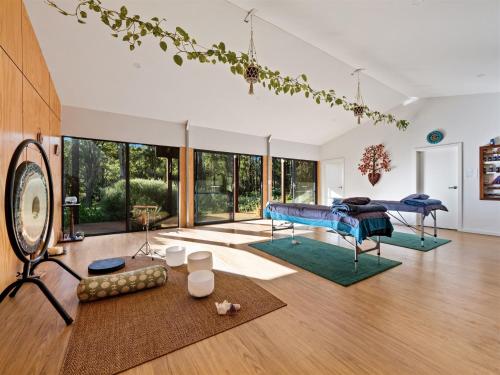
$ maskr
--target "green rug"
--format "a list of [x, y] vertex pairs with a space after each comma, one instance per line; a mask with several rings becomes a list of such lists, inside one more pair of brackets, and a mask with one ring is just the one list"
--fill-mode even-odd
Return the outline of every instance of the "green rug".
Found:
[[379, 263], [376, 255], [362, 254], [359, 257], [357, 273], [355, 270], [354, 263], [354, 250], [341, 247], [303, 237], [295, 237], [301, 243], [297, 245], [292, 245], [290, 237], [276, 240], [250, 244], [253, 247], [313, 273], [334, 282], [344, 286], [348, 286], [397, 266], [402, 263], [381, 257]]
[[387, 237], [381, 236], [379, 240], [383, 243], [412, 249], [425, 252], [434, 249], [447, 243], [451, 242], [451, 240], [445, 239], [437, 238], [435, 243], [433, 237], [425, 236], [424, 239], [424, 245], [422, 248], [420, 240], [420, 236], [411, 233], [393, 232], [391, 237]]

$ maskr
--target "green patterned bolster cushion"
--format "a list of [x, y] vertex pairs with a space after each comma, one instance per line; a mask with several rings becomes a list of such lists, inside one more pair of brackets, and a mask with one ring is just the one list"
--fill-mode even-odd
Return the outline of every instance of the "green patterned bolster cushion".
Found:
[[163, 285], [168, 280], [167, 269], [161, 265], [150, 266], [131, 271], [121, 273], [82, 278], [77, 288], [77, 295], [80, 302], [88, 302], [117, 295], [131, 293], [138, 291]]

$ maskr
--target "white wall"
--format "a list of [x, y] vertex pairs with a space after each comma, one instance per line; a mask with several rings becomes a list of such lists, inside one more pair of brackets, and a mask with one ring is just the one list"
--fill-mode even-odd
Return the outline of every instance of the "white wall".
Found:
[[185, 125], [180, 123], [175, 123], [131, 116], [67, 106], [62, 106], [62, 120], [61, 129], [62, 135], [98, 139], [171, 146], [184, 146], [185, 138]]
[[[289, 158], [307, 160], [320, 160], [320, 147], [318, 146], [308, 144], [292, 142], [285, 141], [277, 139], [271, 139], [271, 155], [277, 157]], [[307, 131], [307, 129], [303, 129], [303, 131]]]
[[261, 137], [226, 131], [194, 126], [189, 126], [189, 147], [191, 148], [216, 151], [221, 151], [248, 154], [263, 155], [267, 154], [266, 141], [265, 137]]
[[[463, 193], [463, 231], [500, 235], [500, 201], [479, 201], [479, 147], [488, 144], [490, 138], [500, 137], [500, 93], [423, 99], [406, 107], [396, 109], [395, 114], [410, 120], [411, 124], [407, 131], [402, 132], [391, 126], [365, 124], [323, 145], [320, 152], [322, 160], [338, 157], [345, 157], [345, 196], [368, 196], [374, 199], [398, 199], [415, 191], [416, 178], [415, 147], [428, 146], [425, 135], [432, 130], [441, 129], [446, 134], [442, 144], [448, 143], [463, 142], [463, 164], [464, 168]], [[379, 183], [372, 188], [366, 176], [362, 176], [357, 167], [365, 146], [383, 143], [390, 154], [392, 161], [392, 171], [384, 173]]]
[[[185, 146], [185, 123], [176, 123], [80, 108], [64, 106], [62, 110], [62, 135], [98, 139], [172, 146]], [[263, 137], [196, 126], [189, 124], [189, 147], [199, 149], [261, 155], [267, 155], [267, 138]], [[271, 155], [281, 157], [311, 160], [319, 160], [321, 146], [286, 141], [272, 138], [271, 145]]]

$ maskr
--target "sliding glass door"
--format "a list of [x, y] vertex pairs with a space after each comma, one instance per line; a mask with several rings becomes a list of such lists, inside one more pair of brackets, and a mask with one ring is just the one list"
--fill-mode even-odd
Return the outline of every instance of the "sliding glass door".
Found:
[[316, 199], [317, 162], [310, 161], [280, 158], [272, 158], [272, 197], [273, 201], [288, 203], [297, 203], [316, 204]]
[[262, 157], [258, 156], [195, 150], [195, 200], [194, 204], [195, 212], [195, 224], [202, 224], [253, 219], [262, 217]]
[[178, 179], [179, 149], [174, 147], [143, 145], [145, 144], [129, 144], [129, 229], [133, 231], [143, 229], [143, 213], [135, 206], [150, 206], [155, 207], [150, 214], [150, 223], [152, 228], [166, 228], [178, 226]]
[[235, 199], [234, 220], [239, 221], [253, 219], [257, 219], [262, 217], [262, 157], [251, 155], [235, 155], [234, 159], [235, 163], [235, 180], [237, 183], [237, 188], [235, 192]]
[[293, 165], [292, 170], [293, 180], [291, 190], [292, 199], [296, 203], [305, 203], [312, 204], [316, 203], [316, 183], [317, 163], [315, 162], [300, 160], [292, 160]]
[[233, 220], [233, 208], [234, 204], [233, 183], [233, 154], [218, 153], [202, 151], [195, 151], [195, 223], [200, 224], [214, 222], [220, 222]]
[[[178, 227], [178, 186], [179, 148], [96, 140], [68, 137], [63, 137], [63, 198], [67, 196], [76, 196], [80, 205], [75, 218], [75, 229], [88, 235], [105, 234], [139, 230], [143, 229], [144, 217], [136, 205], [147, 205], [155, 207], [150, 218], [150, 227], [157, 228]], [[69, 211], [64, 211], [64, 221], [66, 228], [69, 221]]]
[[[77, 196], [80, 207], [75, 212], [75, 229], [86, 234], [96, 234], [126, 232], [126, 219], [127, 215], [126, 200], [126, 146], [122, 143], [64, 137], [63, 174], [63, 196]], [[63, 210], [65, 227], [69, 224], [69, 209]]]

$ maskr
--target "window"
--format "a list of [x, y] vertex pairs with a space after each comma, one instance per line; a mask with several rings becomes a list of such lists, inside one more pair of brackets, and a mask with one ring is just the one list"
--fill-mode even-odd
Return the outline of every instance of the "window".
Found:
[[[63, 196], [76, 196], [81, 205], [75, 218], [76, 230], [91, 235], [143, 230], [143, 219], [139, 211], [134, 209], [134, 205], [152, 205], [158, 207], [152, 213], [150, 224], [152, 228], [178, 227], [178, 170], [179, 148], [158, 146], [67, 137], [63, 137]], [[69, 220], [68, 216], [69, 212], [65, 211], [62, 216], [66, 227]]]
[[258, 156], [195, 150], [195, 224], [200, 224], [254, 219], [262, 217], [262, 157]]
[[317, 162], [272, 157], [272, 200], [285, 203], [299, 203], [316, 204], [316, 198]]

